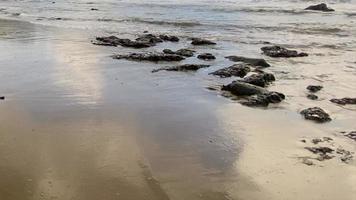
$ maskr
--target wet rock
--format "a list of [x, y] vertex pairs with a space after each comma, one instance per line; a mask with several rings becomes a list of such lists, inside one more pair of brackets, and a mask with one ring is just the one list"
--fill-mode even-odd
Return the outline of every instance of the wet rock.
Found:
[[309, 85], [308, 87], [307, 85], [307, 90], [309, 90], [309, 91], [314, 93], [320, 91], [323, 87], [324, 86], [316, 85]]
[[152, 69], [152, 73], [153, 73], [165, 70], [166, 71], [196, 71], [202, 68], [206, 68], [210, 66], [211, 65], [206, 65], [190, 64], [186, 64], [184, 65], [175, 66], [169, 67], [165, 67], [153, 70]]
[[262, 87], [265, 87], [270, 83], [276, 80], [273, 74], [269, 73], [262, 72], [262, 73], [257, 74], [253, 74], [249, 76], [244, 78], [242, 81], [250, 84]]
[[230, 61], [237, 62], [243, 62], [249, 64], [253, 66], [268, 67], [270, 67], [270, 64], [267, 63], [266, 60], [262, 59], [252, 58], [243, 57], [239, 56], [226, 56], [228, 57], [224, 57], [226, 58], [230, 60]]
[[323, 140], [319, 138], [315, 138], [313, 139], [312, 140], [313, 145], [314, 144], [319, 144], [317, 143], [323, 142]]
[[113, 58], [116, 59], [124, 59], [138, 61], [153, 61], [151, 62], [165, 61], [172, 62], [184, 60], [185, 58], [179, 55], [174, 54], [156, 53], [130, 53], [132, 54], [124, 55], [114, 55]]
[[272, 57], [287, 57], [285, 58], [294, 57], [303, 57], [308, 56], [308, 54], [303, 52], [301, 53], [296, 52], [298, 51], [293, 50], [289, 50], [283, 47], [277, 46], [268, 46], [266, 47], [262, 47], [261, 49], [265, 55]]
[[205, 60], [212, 60], [216, 59], [216, 57], [210, 53], [206, 53], [198, 55], [198, 59]]
[[261, 87], [239, 81], [233, 81], [233, 82], [227, 85], [222, 86], [222, 90], [229, 91], [233, 94], [239, 96], [247, 96], [254, 95], [265, 94], [269, 92], [265, 89]]
[[330, 101], [337, 104], [341, 105], [352, 104], [356, 104], [356, 98], [349, 98], [345, 97], [347, 98], [337, 99], [331, 99]]
[[161, 34], [160, 36], [159, 34], [159, 38], [165, 41], [175, 42], [179, 42], [180, 39], [176, 36], [173, 36]]
[[328, 7], [327, 6], [325, 3], [320, 3], [322, 4], [313, 5], [306, 8], [304, 9], [307, 10], [313, 10], [317, 11], [330, 12], [335, 11], [335, 10]]
[[315, 154], [323, 154], [332, 153], [334, 150], [328, 147], [306, 147], [304, 148]]
[[299, 113], [303, 115], [305, 119], [310, 120], [312, 120], [321, 123], [331, 121], [331, 119], [328, 113], [327, 113], [322, 109], [318, 107], [312, 107], [314, 108], [310, 108], [302, 110], [302, 111]]
[[313, 100], [317, 100], [318, 98], [318, 96], [313, 94], [309, 94], [308, 93], [307, 98]]
[[92, 43], [96, 45], [113, 46], [119, 46], [137, 48], [146, 48], [151, 46], [152, 44], [144, 42], [137, 41], [133, 41], [129, 39], [122, 39], [115, 36], [110, 36], [108, 37], [98, 37], [95, 39], [99, 42], [96, 42]]
[[248, 65], [242, 64], [236, 64], [229, 67], [223, 68], [211, 73], [210, 74], [222, 77], [223, 78], [234, 76], [240, 77], [242, 78], [247, 75], [247, 73], [251, 71], [250, 67]]
[[209, 40], [204, 39], [200, 38], [192, 38], [192, 40], [191, 44], [194, 45], [215, 45], [216, 43]]
[[143, 35], [139, 36], [141, 37], [136, 38], [136, 41], [143, 43], [148, 44], [151, 46], [154, 46], [155, 44], [163, 42], [163, 40], [159, 37], [155, 35], [151, 34], [145, 34]]
[[89, 9], [92, 11], [98, 11], [100, 9], [94, 8]]
[[244, 105], [252, 107], [266, 107], [271, 103], [279, 103], [285, 99], [285, 95], [281, 93], [277, 92], [270, 92], [266, 93], [260, 94], [253, 96], [247, 98], [247, 99], [240, 102], [243, 106]]
[[347, 137], [355, 141], [356, 141], [356, 131], [353, 131], [345, 135]]
[[174, 54], [186, 57], [191, 57], [193, 56], [195, 51], [194, 50], [186, 49], [180, 49], [176, 51], [175, 51], [168, 49], [164, 49], [163, 52], [169, 54]]
[[0, 100], [5, 100], [5, 96], [0, 96]]

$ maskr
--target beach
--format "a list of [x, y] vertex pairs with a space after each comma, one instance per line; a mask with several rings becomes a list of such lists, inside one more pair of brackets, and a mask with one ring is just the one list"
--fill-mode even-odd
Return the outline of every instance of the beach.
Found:
[[[356, 130], [355, 105], [339, 105], [329, 101], [334, 98], [355, 97], [356, 43], [352, 2], [329, 4], [336, 9], [335, 14], [305, 13], [303, 8], [313, 3], [268, 4], [248, 2], [244, 8], [228, 6], [237, 2], [198, 1], [128, 2], [107, 1], [99, 3], [84, 1], [64, 1], [51, 4], [38, 1], [0, 2], [0, 39], [0, 96], [6, 96], [0, 103], [0, 200], [36, 200], [40, 199], [79, 200], [114, 199], [229, 200], [259, 199], [294, 200], [300, 199], [351, 200], [356, 199], [356, 165], [355, 158], [343, 162], [335, 152], [334, 158], [321, 161], [314, 160], [312, 165], [306, 164], [303, 159], [314, 155], [305, 148], [312, 146], [312, 138], [332, 138], [331, 143], [325, 140], [322, 145], [355, 153], [356, 142], [344, 134]], [[235, 64], [224, 57], [233, 55], [263, 58], [273, 66], [263, 69], [276, 75], [276, 81], [268, 86], [268, 91], [277, 91], [287, 95], [283, 102], [259, 108], [244, 106], [234, 99], [226, 98], [218, 88], [236, 79], [213, 76], [211, 72]], [[199, 53], [212, 53], [217, 59], [210, 61], [201, 61], [194, 56], [179, 62], [141, 62], [113, 59], [111, 55], [144, 52], [160, 52], [164, 49], [178, 49], [189, 48]], [[180, 39], [178, 43], [164, 42], [145, 49], [92, 45], [96, 37], [113, 35], [133, 39], [145, 31], [155, 34], [177, 35]], [[308, 53], [309, 57], [283, 58], [272, 58], [262, 54], [260, 49], [268, 43], [280, 45]], [[300, 110], [317, 106], [330, 113], [332, 121], [320, 124], [303, 119]], [[208, 68], [185, 72], [160, 71], [152, 74], [152, 70], [181, 63], [210, 64]], [[308, 99], [306, 87], [313, 84], [323, 86], [316, 101]], [[203, 37], [218, 43], [213, 46], [191, 46], [191, 37]], [[206, 11], [210, 3], [213, 11]]]

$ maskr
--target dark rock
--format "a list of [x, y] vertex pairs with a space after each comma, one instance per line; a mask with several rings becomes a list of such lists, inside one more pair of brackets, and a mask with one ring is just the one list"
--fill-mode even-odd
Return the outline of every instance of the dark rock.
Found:
[[307, 91], [308, 90], [311, 92], [315, 92], [313, 93], [320, 91], [323, 87], [324, 86], [316, 85], [310, 85], [307, 87]]
[[195, 45], [215, 45], [216, 43], [209, 40], [198, 38], [192, 38], [192, 43], [190, 44]]
[[94, 8], [89, 9], [92, 11], [98, 11], [100, 9]]
[[345, 97], [347, 98], [337, 99], [331, 99], [330, 101], [337, 104], [341, 105], [352, 104], [356, 104], [356, 98], [349, 98]]
[[138, 61], [150, 61], [154, 62], [163, 61], [180, 61], [185, 59], [184, 57], [174, 54], [155, 53], [130, 53], [132, 54], [124, 55], [114, 55], [113, 58], [116, 59], [124, 59]]
[[308, 93], [307, 98], [313, 100], [317, 100], [318, 98], [318, 96], [313, 94], [309, 94]]
[[328, 147], [306, 147], [304, 148], [315, 154], [323, 154], [332, 153], [334, 150]]
[[261, 49], [265, 55], [272, 57], [287, 57], [285, 58], [294, 57], [301, 57], [308, 56], [308, 54], [306, 53], [298, 53], [297, 51], [293, 50], [289, 50], [283, 47], [277, 46], [268, 46], [266, 47], [262, 47]]
[[0, 100], [5, 100], [5, 96], [0, 96]]
[[253, 66], [268, 67], [270, 67], [270, 64], [267, 63], [266, 60], [262, 59], [252, 58], [243, 57], [239, 56], [226, 56], [228, 57], [224, 57], [226, 58], [230, 60], [230, 61], [237, 62], [243, 62], [249, 64]]
[[322, 123], [325, 122], [331, 121], [331, 119], [328, 113], [327, 113], [322, 109], [318, 107], [312, 107], [314, 108], [310, 108], [302, 110], [302, 111], [299, 113], [303, 115], [305, 119], [310, 120], [311, 120]]
[[307, 10], [313, 10], [317, 11], [330, 12], [335, 11], [334, 9], [328, 8], [326, 4], [324, 3], [320, 3], [322, 4], [313, 5], [306, 8], [304, 9]]
[[186, 65], [182, 65], [170, 67], [165, 67], [153, 70], [152, 69], [152, 73], [153, 73], [165, 70], [166, 71], [196, 71], [202, 68], [206, 68], [210, 66], [211, 65], [206, 65], [190, 64], [184, 64]]
[[97, 37], [96, 40], [100, 42], [94, 43], [93, 44], [97, 45], [114, 46], [118, 46], [118, 45], [126, 47], [139, 48], [146, 48], [151, 46], [153, 44], [139, 41], [133, 41], [129, 39], [122, 39], [115, 36], [111, 36], [107, 37]]
[[151, 34], [145, 34], [143, 35], [139, 36], [141, 37], [136, 38], [136, 41], [143, 43], [148, 44], [151, 46], [154, 46], [155, 44], [163, 42], [163, 40], [159, 37], [155, 35]]
[[248, 97], [246, 100], [239, 102], [243, 105], [254, 107], [258, 107], [263, 106], [261, 107], [266, 107], [271, 103], [279, 103], [285, 99], [285, 95], [281, 93], [277, 92], [270, 92], [266, 93], [260, 94], [254, 96]]
[[248, 65], [242, 64], [236, 64], [229, 67], [223, 68], [211, 73], [210, 74], [222, 77], [222, 78], [234, 76], [237, 76], [242, 78], [247, 75], [248, 72], [250, 72], [250, 68]]
[[168, 49], [164, 49], [163, 52], [167, 54], [174, 54], [186, 57], [191, 57], [193, 56], [195, 51], [194, 50], [186, 49], [180, 49], [176, 51], [175, 51]]
[[345, 135], [347, 137], [355, 141], [356, 141], [356, 131], [353, 131]]
[[319, 138], [315, 138], [313, 139], [312, 140], [313, 145], [314, 144], [319, 144], [317, 143], [323, 142], [323, 140]]
[[244, 78], [242, 81], [250, 84], [258, 86], [263, 87], [267, 86], [268, 84], [276, 80], [273, 74], [269, 73], [262, 72], [264, 73], [254, 74], [253, 74], [249, 76]]
[[216, 57], [210, 53], [206, 53], [198, 55], [198, 59], [205, 60], [212, 60], [216, 59]]
[[243, 96], [256, 95], [268, 93], [269, 92], [265, 89], [261, 87], [256, 86], [248, 83], [246, 83], [239, 81], [233, 81], [233, 82], [227, 85], [222, 86], [222, 90], [229, 91], [233, 94], [239, 96]]
[[165, 41], [176, 42], [180, 41], [178, 40], [180, 39], [176, 36], [165, 35], [161, 34], [163, 35], [159, 35], [159, 38]]

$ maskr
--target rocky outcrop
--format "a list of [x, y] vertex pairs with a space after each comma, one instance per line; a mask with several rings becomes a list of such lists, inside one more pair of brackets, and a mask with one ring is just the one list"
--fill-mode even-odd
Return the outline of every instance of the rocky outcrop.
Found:
[[329, 12], [335, 11], [335, 10], [328, 7], [325, 3], [320, 3], [322, 4], [312, 5], [304, 9], [307, 10], [312, 10], [316, 11]]
[[245, 64], [236, 64], [229, 67], [223, 68], [209, 74], [214, 75], [224, 78], [234, 76], [240, 77], [242, 78], [246, 76], [248, 72], [252, 71], [251, 70], [249, 66]]
[[300, 53], [294, 50], [289, 50], [283, 47], [277, 46], [268, 46], [266, 47], [262, 47], [261, 49], [265, 55], [272, 57], [283, 57], [287, 58], [294, 57], [303, 57], [308, 56], [308, 54], [303, 52]]
[[179, 55], [174, 54], [156, 53], [130, 53], [132, 54], [124, 55], [117, 55], [111, 56], [115, 59], [124, 59], [136, 61], [147, 61], [156, 62], [163, 61], [172, 62], [184, 60], [185, 58]]
[[190, 64], [187, 64], [183, 65], [169, 67], [165, 67], [153, 70], [152, 69], [152, 73], [158, 72], [161, 71], [196, 71], [202, 68], [206, 68], [210, 66], [211, 65], [206, 65]]
[[322, 109], [318, 107], [315, 107], [311, 108], [305, 109], [300, 112], [300, 114], [304, 116], [305, 119], [315, 121], [321, 123], [327, 122], [332, 120], [331, 119], [328, 113], [327, 113]]
[[270, 67], [270, 63], [269, 65], [266, 61], [267, 60], [255, 58], [251, 58], [238, 56], [226, 56], [228, 57], [224, 57], [226, 58], [230, 60], [230, 61], [237, 62], [242, 62], [248, 64], [252, 65], [250, 66], [263, 67]]

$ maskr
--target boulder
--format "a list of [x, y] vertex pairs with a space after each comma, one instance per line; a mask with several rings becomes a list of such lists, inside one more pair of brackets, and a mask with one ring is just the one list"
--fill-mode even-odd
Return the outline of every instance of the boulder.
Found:
[[247, 64], [249, 64], [253, 66], [266, 67], [270, 67], [270, 63], [269, 65], [266, 61], [267, 60], [255, 58], [250, 58], [238, 56], [226, 56], [228, 57], [224, 57], [226, 58], [230, 60], [230, 61], [237, 62], [243, 62]]
[[240, 96], [246, 96], [264, 94], [269, 92], [265, 89], [261, 87], [239, 81], [233, 81], [233, 82], [227, 85], [222, 86], [222, 90], [228, 91], [235, 95]]
[[308, 54], [303, 52], [299, 53], [297, 51], [293, 50], [289, 50], [283, 47], [277, 46], [265, 46], [267, 47], [262, 47], [261, 49], [265, 55], [272, 57], [287, 57], [285, 58], [294, 57], [303, 57], [308, 56]]
[[321, 123], [327, 122], [332, 120], [331, 119], [328, 113], [327, 113], [322, 109], [318, 107], [313, 107], [311, 108], [305, 109], [300, 112], [300, 114], [304, 116], [304, 118], [308, 120], [311, 120]]
[[215, 45], [216, 43], [206, 39], [198, 38], [192, 38], [192, 40], [191, 44], [194, 45]]
[[111, 56], [115, 59], [124, 59], [136, 61], [150, 61], [154, 62], [163, 61], [167, 61], [172, 62], [184, 60], [185, 58], [179, 55], [174, 54], [156, 53], [130, 53], [132, 54], [124, 55], [117, 55]]
[[335, 11], [335, 10], [328, 7], [325, 3], [320, 3], [322, 4], [312, 5], [304, 9], [307, 10], [313, 10], [317, 11], [330, 12]]
[[152, 69], [152, 73], [153, 73], [165, 70], [166, 71], [196, 71], [202, 68], [206, 68], [210, 66], [211, 65], [207, 65], [191, 64], [184, 64], [186, 65], [181, 65], [169, 67], [165, 67], [153, 70]]
[[211, 73], [210, 74], [222, 77], [223, 78], [234, 76], [240, 77], [242, 78], [246, 76], [248, 72], [252, 71], [251, 70], [249, 66], [245, 64], [236, 64], [229, 67], [223, 68]]

